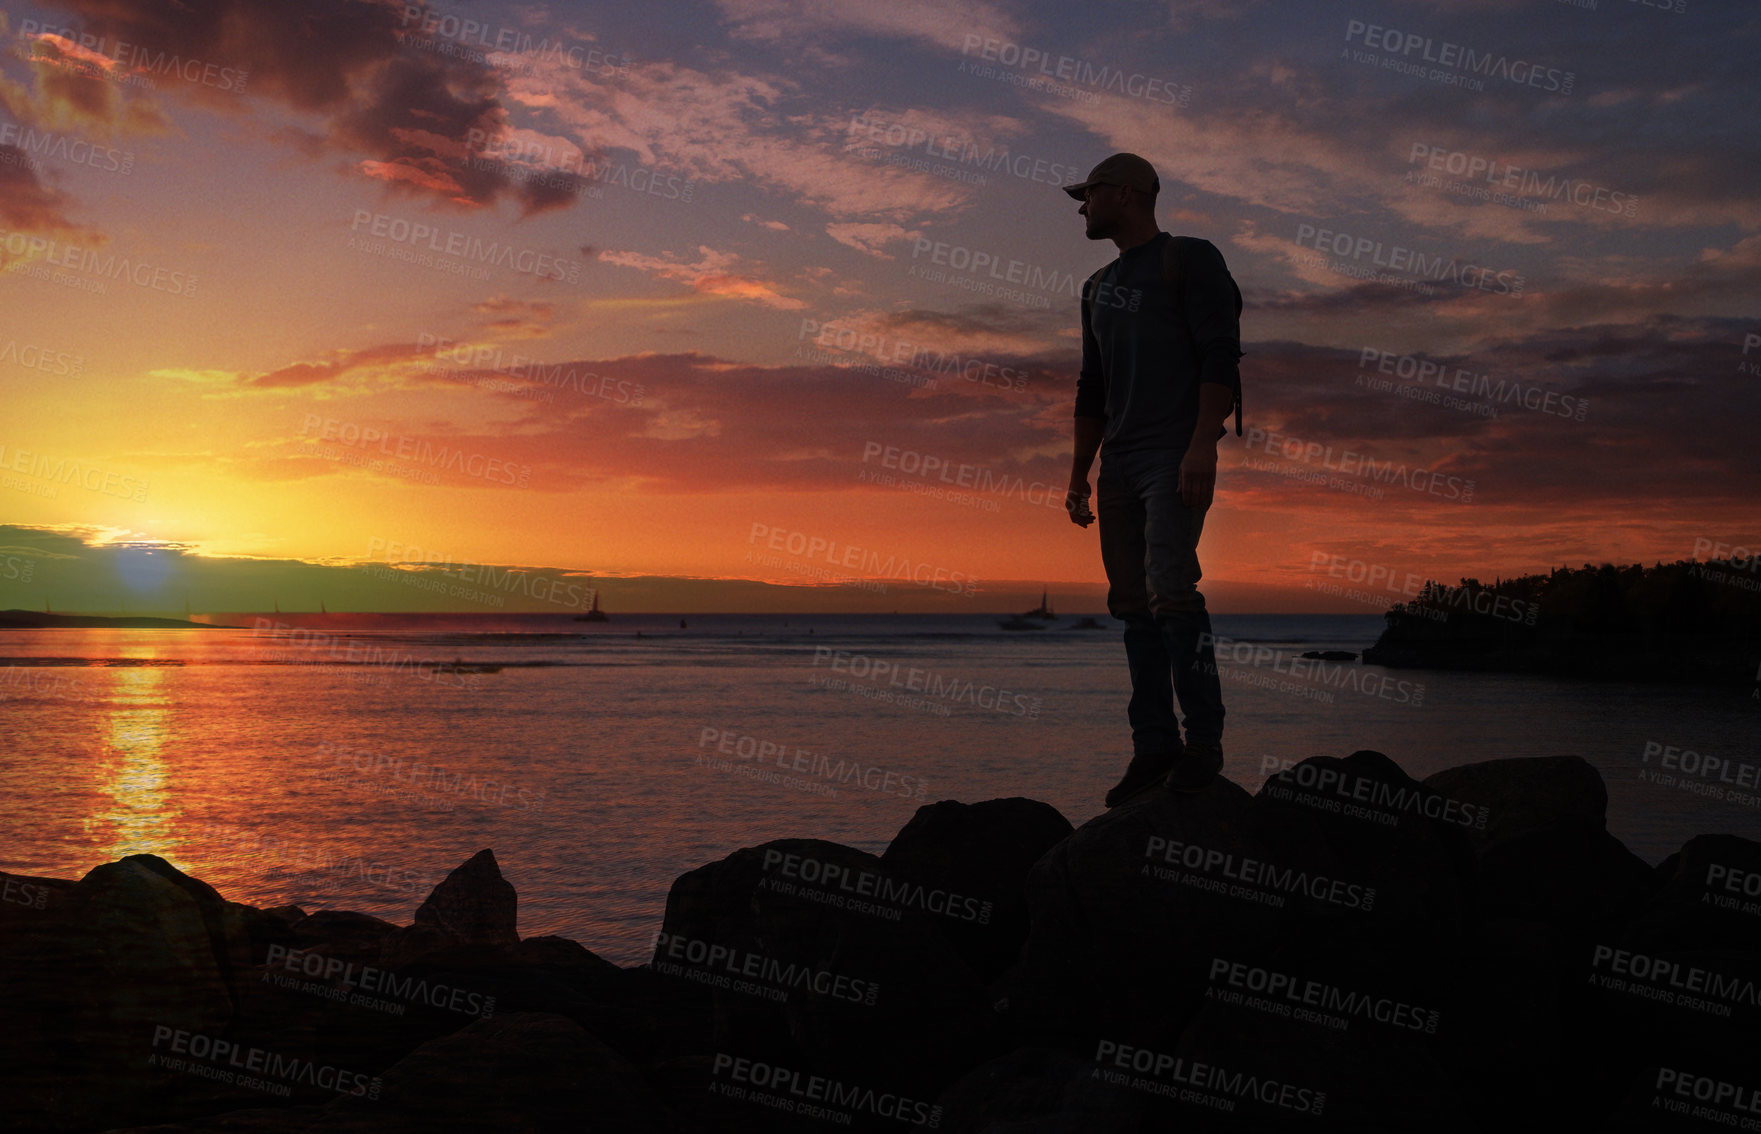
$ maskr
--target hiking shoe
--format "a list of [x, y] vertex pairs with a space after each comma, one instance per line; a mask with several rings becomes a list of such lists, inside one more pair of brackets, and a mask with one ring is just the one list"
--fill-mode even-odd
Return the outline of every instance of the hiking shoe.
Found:
[[1146, 790], [1160, 784], [1176, 764], [1176, 753], [1164, 752], [1150, 753], [1141, 752], [1134, 755], [1123, 777], [1105, 796], [1105, 806], [1110, 808], [1116, 807]]
[[1200, 741], [1187, 743], [1182, 754], [1167, 771], [1163, 784], [1170, 792], [1191, 793], [1201, 791], [1208, 786], [1221, 770], [1224, 762], [1220, 743]]

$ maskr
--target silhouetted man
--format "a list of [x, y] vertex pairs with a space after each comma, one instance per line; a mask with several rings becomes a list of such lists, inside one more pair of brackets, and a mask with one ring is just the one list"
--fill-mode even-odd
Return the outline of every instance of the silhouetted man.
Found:
[[[1160, 183], [1149, 161], [1123, 152], [1100, 162], [1087, 180], [1064, 190], [1081, 201], [1089, 239], [1112, 239], [1121, 254], [1087, 281], [1082, 297], [1083, 358], [1075, 399], [1074, 456], [1067, 503], [1072, 520], [1085, 527], [1094, 519], [1088, 508], [1090, 466], [1100, 450], [1099, 521], [1110, 614], [1126, 622], [1124, 640], [1133, 692], [1128, 707], [1134, 754], [1124, 776], [1105, 798], [1110, 808], [1159, 783], [1175, 791], [1199, 791], [1221, 770], [1224, 710], [1195, 549], [1213, 496], [1221, 425], [1239, 398], [1239, 293], [1219, 251], [1208, 241], [1173, 237], [1159, 230], [1153, 210]], [[1185, 742], [1174, 709], [1176, 694], [1184, 716]]]

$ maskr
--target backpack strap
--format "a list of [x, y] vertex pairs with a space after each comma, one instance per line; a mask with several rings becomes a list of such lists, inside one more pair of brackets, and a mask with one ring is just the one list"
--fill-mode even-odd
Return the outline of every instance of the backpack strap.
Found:
[[1084, 282], [1081, 295], [1085, 313], [1089, 313], [1088, 309], [1095, 291], [1103, 275], [1111, 269], [1117, 262], [1117, 258], [1096, 271]]
[[[1186, 319], [1185, 292], [1185, 262], [1197, 240], [1183, 236], [1174, 236], [1164, 244], [1163, 261], [1163, 278], [1171, 287], [1176, 315], [1183, 323]], [[1242, 405], [1241, 384], [1238, 379], [1234, 393], [1234, 421], [1236, 436], [1242, 436]], [[1242, 295], [1231, 274], [1230, 282], [1235, 294], [1235, 306], [1238, 322], [1243, 306]], [[1198, 361], [1196, 357], [1197, 342], [1188, 326], [1188, 336], [1194, 347], [1196, 367]]]

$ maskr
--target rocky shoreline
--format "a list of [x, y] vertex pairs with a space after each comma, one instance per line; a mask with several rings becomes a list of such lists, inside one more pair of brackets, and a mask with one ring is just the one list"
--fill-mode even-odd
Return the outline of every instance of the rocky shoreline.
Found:
[[1761, 698], [1761, 583], [1755, 560], [1744, 558], [1668, 564], [1557, 568], [1547, 574], [1496, 580], [1490, 586], [1465, 577], [1458, 587], [1427, 581], [1410, 600], [1397, 603], [1385, 614], [1386, 628], [1362, 656], [1365, 664], [1397, 668], [1536, 674], [1581, 679], [1744, 689]]
[[1702, 834], [1653, 869], [1605, 830], [1606, 789], [1597, 771], [1575, 756], [1504, 760], [1452, 768], [1417, 782], [1379, 752], [1296, 763], [1252, 793], [1221, 779], [1193, 796], [1152, 792], [1075, 828], [1050, 805], [1020, 798], [923, 806], [879, 857], [818, 839], [784, 839], [737, 851], [674, 882], [650, 964], [620, 969], [567, 938], [517, 936], [517, 896], [487, 849], [455, 869], [402, 926], [354, 912], [242, 906], [153, 856], [133, 855], [71, 881], [0, 874], [0, 975], [10, 1027], [0, 1029], [9, 1128], [29, 1131], [294, 1132], [480, 1130], [705, 1131], [932, 1130], [957, 1132], [1671, 1130], [1761, 1126], [1761, 843], [1728, 834]]

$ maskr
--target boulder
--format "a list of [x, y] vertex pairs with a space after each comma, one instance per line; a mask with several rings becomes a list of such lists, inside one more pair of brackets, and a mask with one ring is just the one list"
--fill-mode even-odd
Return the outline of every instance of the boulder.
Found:
[[877, 856], [828, 841], [809, 839], [783, 839], [736, 851], [718, 862], [707, 864], [678, 877], [669, 890], [661, 934], [657, 939], [654, 962], [657, 969], [695, 942], [722, 943], [754, 922], [760, 922], [778, 939], [799, 940], [818, 933], [837, 902], [866, 901], [873, 895], [874, 879], [889, 878]]
[[516, 890], [502, 876], [492, 850], [485, 848], [454, 870], [436, 886], [415, 913], [414, 927], [436, 929], [455, 944], [498, 947], [518, 945]]
[[1439, 1032], [1447, 1064], [1476, 1086], [1465, 1101], [1465, 1110], [1487, 1130], [1507, 1123], [1509, 1114], [1525, 1114], [1537, 1129], [1571, 1129], [1573, 1106], [1579, 1102], [1561, 1090], [1561, 1084], [1582, 1082], [1567, 1070], [1576, 1053], [1567, 1042], [1567, 1018], [1575, 1011], [1563, 933], [1550, 923], [1492, 918], [1476, 926], [1452, 966], [1440, 967], [1438, 974], [1453, 995], [1446, 1000]]
[[1745, 896], [1744, 890], [1761, 890], [1761, 844], [1733, 835], [1700, 835], [1655, 869], [1653, 887], [1631, 917], [1605, 925], [1602, 932], [1580, 946], [1574, 983], [1589, 991], [1590, 1009], [1583, 1013], [1583, 1030], [1592, 1041], [1649, 1063], [1699, 1063], [1744, 1052], [1752, 1064], [1761, 1062], [1761, 1006], [1754, 991], [1761, 986], [1761, 900]]
[[712, 1000], [712, 1029], [696, 1050], [722, 1052], [849, 1077], [885, 1090], [931, 1093], [969, 1064], [987, 1056], [994, 1046], [991, 1015], [983, 986], [934, 924], [947, 915], [928, 887], [894, 877], [874, 855], [820, 840], [784, 840], [746, 849], [682, 876], [673, 885], [653, 962], [654, 971]]
[[1543, 921], [1562, 928], [1565, 948], [1572, 949], [1634, 915], [1655, 887], [1651, 869], [1606, 831], [1607, 791], [1599, 772], [1581, 758], [1568, 756], [1496, 760], [1447, 769], [1430, 776], [1424, 783], [1447, 798], [1483, 813], [1485, 825], [1466, 828], [1478, 853], [1478, 885], [1483, 917]]
[[1301, 901], [1291, 906], [1332, 930], [1324, 935], [1301, 934], [1302, 950], [1326, 949], [1336, 960], [1390, 976], [1390, 965], [1408, 971], [1432, 966], [1455, 948], [1476, 913], [1476, 861], [1462, 812], [1433, 790], [1407, 776], [1395, 762], [1379, 752], [1360, 750], [1342, 759], [1310, 758], [1265, 781], [1250, 810], [1254, 833], [1280, 862], [1296, 864], [1375, 895], [1360, 908], [1345, 901]]
[[22, 929], [41, 921], [36, 915], [60, 906], [77, 884], [63, 879], [0, 872], [0, 939], [15, 927]]
[[428, 1134], [432, 1131], [581, 1131], [585, 1134], [684, 1134], [683, 1126], [636, 1069], [571, 1021], [552, 1014], [524, 1013], [482, 1021], [424, 1044], [376, 1076], [345, 1066], [342, 1087], [323, 1102], [276, 1109], [256, 1107], [115, 1134]]
[[551, 1013], [516, 1013], [478, 1021], [450, 1035], [429, 1041], [384, 1072], [381, 1083], [341, 1096], [327, 1106], [323, 1118], [308, 1128], [310, 1134], [427, 1134], [431, 1131], [575, 1130], [608, 1134], [672, 1134], [682, 1130], [675, 1116], [633, 1066], [572, 1021]]
[[1627, 940], [1636, 947], [1651, 950], [1668, 948], [1718, 945], [1761, 953], [1761, 842], [1728, 834], [1706, 834], [1691, 839], [1655, 869], [1656, 890], [1629, 928]]
[[3, 1030], [0, 1053], [20, 1084], [9, 1103], [13, 1121], [55, 1129], [112, 1126], [213, 1094], [198, 1081], [169, 1076], [149, 1062], [166, 1035], [180, 1032], [221, 1035], [232, 1017], [234, 1005], [204, 913], [204, 903], [219, 905], [218, 894], [152, 855], [133, 855], [95, 868], [65, 893], [52, 923], [20, 945], [27, 953], [5, 958], [14, 1025]]
[[1606, 829], [1607, 790], [1599, 771], [1579, 756], [1560, 756], [1500, 759], [1449, 768], [1426, 777], [1425, 784], [1447, 798], [1486, 810], [1486, 824], [1468, 829], [1478, 849], [1542, 829], [1566, 829], [1597, 833]]
[[298, 949], [358, 963], [378, 963], [389, 944], [400, 933], [400, 927], [371, 915], [348, 911], [324, 909], [293, 922], [288, 930]]
[[1148, 792], [1087, 822], [1045, 854], [1030, 873], [1028, 896], [1032, 927], [1019, 964], [997, 983], [998, 1003], [1026, 1038], [1091, 1051], [1102, 1036], [1120, 1041], [1146, 1028], [1161, 1029], [1196, 1010], [1213, 957], [1237, 955], [1279, 928], [1278, 898], [1232, 879], [1265, 853], [1251, 832], [1251, 796], [1220, 777], [1199, 793]]
[[[1054, 807], [1038, 801], [1017, 797], [965, 804], [950, 800], [920, 807], [881, 856], [881, 864], [895, 876], [946, 895], [945, 906], [952, 912], [934, 922], [965, 960], [984, 980], [996, 977], [1016, 961], [1028, 934], [1027, 876], [1036, 861], [1074, 831], [1070, 823]], [[964, 916], [971, 904], [967, 899], [978, 900], [972, 916]]]
[[1542, 921], [1562, 927], [1573, 940], [1604, 936], [1639, 913], [1658, 886], [1656, 872], [1608, 832], [1561, 827], [1533, 831], [1505, 839], [1484, 850], [1479, 857], [1479, 885], [1486, 917]]
[[1013, 1049], [974, 1068], [946, 1089], [938, 1100], [944, 1115], [939, 1129], [946, 1134], [980, 1134], [987, 1131], [1066, 1131], [1077, 1134], [1087, 1131], [1135, 1131], [1139, 1107], [1115, 1103], [1103, 1108], [1076, 1109], [1080, 1081], [1091, 1076], [1096, 1064], [1058, 1048], [1029, 1046]]
[[1357, 1134], [1407, 1134], [1412, 1131], [1471, 1134], [1478, 1129], [1462, 1112], [1468, 1084], [1446, 1068], [1420, 1031], [1354, 1014], [1344, 1029], [1210, 998], [1171, 1044], [1149, 1043], [1158, 1056], [1173, 1055], [1179, 1072], [1139, 1074], [1136, 1079], [1184, 1088], [1178, 1101], [1154, 1096], [1151, 1129], [1284, 1131], [1347, 1130]]

